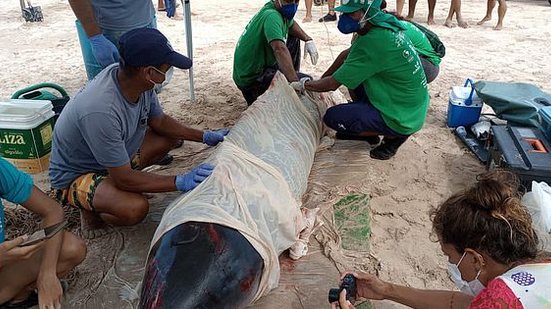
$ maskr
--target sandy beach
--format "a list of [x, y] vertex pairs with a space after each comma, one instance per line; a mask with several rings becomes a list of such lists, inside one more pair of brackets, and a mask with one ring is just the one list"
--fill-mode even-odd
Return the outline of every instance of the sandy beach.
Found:
[[[451, 86], [462, 84], [467, 77], [478, 80], [533, 83], [551, 94], [551, 5], [545, 0], [508, 1], [508, 10], [502, 31], [492, 30], [498, 18], [496, 10], [492, 21], [480, 26], [475, 24], [485, 15], [486, 5], [485, 1], [463, 0], [463, 16], [470, 25], [468, 29], [443, 27], [450, 1], [437, 2], [435, 13], [436, 25], [430, 27], [445, 44], [447, 53], [441, 65], [440, 75], [430, 86], [431, 104], [424, 128], [412, 136], [391, 161], [372, 160], [364, 143], [338, 140], [333, 146], [317, 153], [305, 206], [321, 206], [326, 227], [332, 224], [332, 203], [351, 192], [370, 195], [371, 238], [368, 251], [347, 249], [335, 249], [324, 240], [325, 230], [312, 239], [311, 255], [325, 253], [334, 268], [334, 282], [327, 282], [327, 286], [337, 285], [337, 272], [348, 269], [377, 270], [382, 279], [419, 288], [452, 288], [446, 269], [446, 260], [432, 237], [429, 210], [451, 194], [473, 182], [476, 175], [485, 169], [446, 128], [447, 94]], [[234, 47], [247, 22], [265, 2], [264, 0], [192, 1], [195, 87], [196, 101], [189, 101], [188, 72], [175, 70], [173, 81], [159, 96], [165, 112], [187, 124], [199, 128], [231, 127], [248, 106], [231, 79]], [[18, 1], [5, 1], [0, 7], [0, 98], [5, 101], [17, 90], [32, 84], [49, 81], [60, 84], [72, 95], [86, 83], [86, 76], [71, 9], [66, 0], [37, 0], [32, 3], [41, 6], [45, 21], [38, 23], [26, 23], [20, 16]], [[105, 307], [134, 308], [137, 300], [121, 301], [117, 299], [121, 285], [102, 285], [103, 278], [112, 271], [132, 274], [125, 277], [125, 282], [131, 282], [130, 289], [136, 289], [143, 272], [143, 264], [150, 239], [162, 210], [177, 194], [156, 194], [151, 203], [157, 206], [144, 223], [146, 234], [135, 248], [124, 240], [125, 235], [137, 233], [141, 227], [121, 229], [110, 236], [90, 241], [87, 260], [78, 268], [70, 287], [66, 302], [66, 308], [93, 308], [102, 301], [90, 301], [110, 289]], [[323, 24], [316, 21], [328, 10], [325, 6], [313, 6], [314, 22], [300, 24], [315, 41], [320, 54], [319, 64], [312, 66], [309, 60], [303, 62], [301, 69], [317, 78], [327, 69], [339, 52], [349, 46], [351, 37], [339, 33], [335, 22]], [[158, 171], [167, 174], [179, 173], [204, 159], [210, 151], [201, 145], [187, 144], [175, 153], [175, 163]], [[158, 27], [171, 41], [176, 50], [186, 53], [184, 27], [180, 6], [177, 19], [168, 19], [162, 11], [157, 14]], [[289, 308], [316, 308], [312, 299], [319, 296], [326, 302], [324, 295], [309, 295], [310, 302], [289, 300]], [[419, 0], [414, 21], [426, 25], [427, 3]], [[128, 268], [114, 267], [116, 261], [132, 250], [140, 259], [124, 264]], [[46, 173], [32, 175], [38, 186], [45, 190], [49, 189]], [[396, 308], [400, 306], [384, 301], [374, 303], [375, 308]], [[300, 23], [306, 12], [301, 2], [295, 21]], [[280, 308], [281, 304], [263, 302], [262, 308]], [[103, 276], [93, 272], [96, 267], [103, 271]], [[112, 254], [109, 242], [118, 250]], [[388, 8], [393, 9], [396, 4], [391, 1]], [[294, 284], [287, 282], [286, 288]]]

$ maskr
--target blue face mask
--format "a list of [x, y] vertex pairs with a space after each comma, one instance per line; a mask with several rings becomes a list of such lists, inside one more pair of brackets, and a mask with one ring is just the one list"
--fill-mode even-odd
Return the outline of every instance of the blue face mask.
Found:
[[283, 17], [288, 20], [293, 20], [298, 8], [298, 4], [296, 3], [289, 3], [291, 4], [286, 4], [281, 6], [280, 12]]
[[353, 33], [358, 31], [362, 28], [361, 27], [360, 23], [352, 18], [350, 14], [341, 14], [339, 18], [337, 28], [338, 26], [339, 31], [344, 34], [348, 34]]

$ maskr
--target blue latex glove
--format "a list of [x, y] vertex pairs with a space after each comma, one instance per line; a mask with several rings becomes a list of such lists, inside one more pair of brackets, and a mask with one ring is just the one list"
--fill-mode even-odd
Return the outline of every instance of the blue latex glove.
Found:
[[176, 176], [175, 184], [178, 190], [183, 192], [187, 192], [192, 190], [196, 187], [212, 173], [214, 166], [207, 163], [203, 163], [198, 166], [186, 174]]
[[203, 134], [203, 143], [208, 145], [211, 146], [215, 146], [219, 143], [223, 141], [225, 136], [229, 133], [230, 129], [224, 128], [226, 129], [222, 129], [214, 131], [205, 131]]
[[110, 41], [102, 34], [98, 34], [89, 38], [91, 45], [93, 54], [100, 65], [104, 68], [111, 64], [119, 61], [119, 53], [115, 45]]
[[168, 17], [170, 18], [174, 16], [175, 15], [176, 7], [176, 1], [174, 0], [164, 0], [165, 8], [167, 16]]

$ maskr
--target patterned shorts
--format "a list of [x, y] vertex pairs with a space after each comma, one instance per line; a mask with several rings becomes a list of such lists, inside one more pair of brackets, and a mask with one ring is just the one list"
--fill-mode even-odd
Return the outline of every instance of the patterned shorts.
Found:
[[[93, 205], [93, 200], [96, 190], [100, 184], [108, 175], [97, 173], [89, 173], [80, 176], [73, 181], [67, 189], [51, 189], [50, 196], [63, 205], [69, 205], [76, 208], [94, 212], [96, 211]], [[140, 152], [138, 151], [131, 160], [131, 165], [132, 169], [140, 169]]]

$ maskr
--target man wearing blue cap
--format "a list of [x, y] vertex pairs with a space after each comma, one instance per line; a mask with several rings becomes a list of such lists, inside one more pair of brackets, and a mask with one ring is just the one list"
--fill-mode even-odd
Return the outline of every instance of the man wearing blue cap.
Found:
[[[342, 13], [338, 22], [338, 28], [343, 34], [358, 33], [358, 38], [353, 42], [348, 56], [342, 65], [330, 75], [315, 81], [302, 80], [291, 84], [300, 94], [306, 90], [319, 92], [332, 91], [343, 85], [354, 92], [353, 102], [328, 108], [323, 121], [330, 127], [337, 131], [337, 139], [361, 139], [377, 146], [369, 152], [373, 159], [386, 160], [392, 158], [410, 135], [421, 129], [424, 123], [428, 108], [429, 98], [426, 79], [420, 59], [411, 41], [405, 34], [403, 25], [396, 17], [381, 10], [381, 0], [342, 0], [342, 4], [334, 10]], [[380, 143], [379, 135], [385, 136]]]
[[312, 64], [316, 65], [319, 56], [313, 41], [293, 19], [298, 7], [299, 0], [271, 0], [263, 6], [260, 10], [251, 20], [240, 37], [235, 49], [233, 69], [233, 80], [242, 93], [248, 105], [250, 105], [267, 90], [276, 72], [281, 71], [290, 82], [299, 80], [299, 76], [306, 77], [307, 75], [298, 72], [300, 68], [300, 41], [305, 41], [304, 56], [310, 55]]
[[223, 140], [229, 130], [202, 131], [182, 125], [162, 111], [154, 87], [165, 82], [165, 77], [172, 68], [187, 69], [191, 67], [191, 60], [173, 50], [166, 37], [156, 29], [142, 28], [127, 32], [120, 39], [120, 63], [110, 65], [68, 102], [55, 127], [49, 171], [50, 180], [54, 195], [59, 202], [81, 208], [83, 231], [93, 230], [101, 221], [114, 225], [132, 225], [140, 222], [147, 214], [149, 207], [148, 201], [142, 193], [148, 192], [191, 191], [212, 172], [213, 166], [202, 164], [186, 174], [175, 176], [160, 175], [139, 171], [144, 167], [154, 164], [176, 145], [179, 140], [190, 140], [214, 146]]

